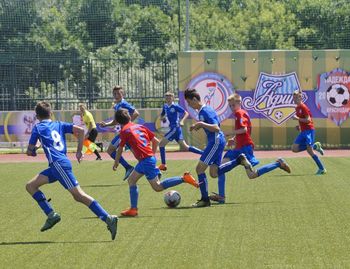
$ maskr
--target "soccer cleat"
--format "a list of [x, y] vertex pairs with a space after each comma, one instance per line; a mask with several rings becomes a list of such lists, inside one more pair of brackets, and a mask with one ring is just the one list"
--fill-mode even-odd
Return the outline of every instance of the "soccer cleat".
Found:
[[239, 164], [244, 166], [245, 168], [246, 169], [252, 171], [253, 171], [253, 168], [251, 164], [244, 153], [240, 153], [242, 154], [238, 155], [237, 159]]
[[315, 142], [313, 148], [323, 156], [324, 155], [324, 151], [322, 147], [320, 142]]
[[199, 199], [196, 203], [192, 204], [192, 207], [198, 207], [196, 208], [203, 207], [207, 207], [211, 206], [210, 200], [206, 200], [208, 201], [202, 199], [200, 201]]
[[184, 182], [185, 182], [192, 185], [197, 188], [199, 187], [199, 184], [197, 182], [189, 172], [185, 172], [182, 178]]
[[224, 204], [225, 202], [225, 197], [218, 194], [219, 193], [212, 192], [212, 195], [209, 195], [209, 199], [212, 201], [218, 202], [220, 204]]
[[167, 170], [167, 168], [166, 164], [161, 164], [161, 166], [160, 164], [158, 168], [160, 169], [158, 170], [165, 171]]
[[60, 222], [61, 218], [59, 214], [54, 212], [51, 212], [48, 216], [48, 217], [45, 223], [41, 229], [41, 232], [43, 232], [47, 230], [52, 228], [53, 226], [59, 222]]
[[130, 167], [126, 169], [125, 175], [123, 179], [124, 181], [128, 179], [132, 172], [133, 172], [134, 168], [135, 167], [131, 166]]
[[316, 175], [323, 175], [327, 173], [327, 170], [325, 169], [321, 170], [323, 169], [318, 169], [318, 172], [317, 170]]
[[138, 215], [138, 209], [136, 208], [131, 208], [127, 209], [121, 212], [121, 215], [124, 216], [130, 217], [134, 217]]
[[117, 216], [109, 215], [108, 215], [106, 220], [107, 228], [110, 231], [112, 240], [114, 240], [117, 234], [117, 230], [118, 218]]
[[96, 160], [102, 160], [102, 158], [101, 157], [97, 157]]
[[287, 173], [291, 173], [291, 170], [288, 164], [283, 158], [278, 158], [276, 162], [280, 163], [281, 167], [280, 165], [280, 169], [281, 169], [287, 172]]

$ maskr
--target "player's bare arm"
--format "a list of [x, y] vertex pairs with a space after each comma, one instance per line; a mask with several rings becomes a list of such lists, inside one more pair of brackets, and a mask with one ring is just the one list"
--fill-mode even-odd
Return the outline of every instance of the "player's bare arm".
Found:
[[134, 121], [139, 115], [139, 113], [137, 109], [134, 110], [136, 111], [134, 111], [132, 116], [131, 117], [131, 121]]
[[187, 111], [185, 111], [183, 116], [179, 124], [181, 125], [179, 126], [184, 126], [184, 123], [187, 118], [188, 118], [189, 114]]
[[151, 139], [152, 145], [152, 149], [153, 153], [156, 153], [159, 143], [159, 140], [155, 137], [153, 137], [152, 141]]
[[99, 123], [98, 124], [102, 127], [114, 126], [118, 123], [114, 120], [116, 119], [111, 120], [113, 121], [105, 122], [103, 121]]
[[196, 130], [194, 131], [196, 131], [200, 129], [201, 128], [207, 129], [208, 131], [213, 132], [218, 132], [220, 131], [220, 127], [216, 124], [210, 124], [200, 121], [198, 122], [197, 122], [190, 127], [190, 131]]
[[119, 165], [120, 158], [122, 154], [123, 150], [123, 147], [119, 146], [117, 150], [117, 151], [113, 167], [114, 168], [112, 168], [115, 172], [116, 170]]
[[76, 156], [77, 159], [79, 163], [80, 163], [83, 157], [82, 150], [84, 138], [84, 129], [79, 126], [75, 125], [73, 125], [73, 134], [77, 137], [78, 141]]

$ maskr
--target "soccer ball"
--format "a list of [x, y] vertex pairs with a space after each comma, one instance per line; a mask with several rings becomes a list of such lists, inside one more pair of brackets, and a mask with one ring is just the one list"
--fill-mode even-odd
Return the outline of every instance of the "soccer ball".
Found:
[[174, 208], [180, 204], [181, 198], [181, 196], [178, 191], [173, 190], [166, 192], [164, 195], [164, 201], [167, 206], [171, 208]]
[[283, 112], [279, 110], [277, 110], [274, 114], [275, 118], [279, 120], [282, 119], [283, 115]]
[[331, 106], [340, 107], [347, 105], [349, 101], [349, 97], [350, 97], [349, 91], [345, 85], [339, 84], [333, 84], [327, 89], [326, 96], [327, 100]]

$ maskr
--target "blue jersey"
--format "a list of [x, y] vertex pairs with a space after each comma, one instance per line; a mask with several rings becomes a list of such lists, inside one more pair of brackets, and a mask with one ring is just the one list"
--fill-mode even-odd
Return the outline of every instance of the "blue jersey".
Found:
[[[212, 107], [203, 105], [199, 112], [198, 116], [199, 120], [209, 124], [217, 124], [220, 128], [220, 123], [216, 112], [215, 111]], [[212, 132], [204, 128], [203, 128], [207, 136], [208, 143], [209, 142], [214, 142], [217, 135], [219, 134], [223, 136], [224, 136], [223, 132], [222, 131], [216, 132]]]
[[29, 142], [30, 145], [35, 145], [39, 139], [43, 148], [49, 163], [50, 164], [54, 162], [63, 160], [67, 160], [66, 151], [67, 153], [65, 133], [73, 133], [73, 124], [64, 122], [54, 122], [50, 120], [43, 120], [34, 126]]
[[132, 116], [135, 110], [135, 108], [124, 99], [122, 99], [121, 102], [117, 103], [113, 106], [113, 109], [116, 111], [122, 108], [128, 110], [130, 115]]
[[173, 103], [170, 106], [167, 104], [164, 105], [162, 111], [161, 115], [164, 116], [165, 114], [169, 122], [169, 127], [171, 128], [179, 126], [179, 121], [180, 115], [183, 115], [185, 111], [182, 107], [177, 104]]

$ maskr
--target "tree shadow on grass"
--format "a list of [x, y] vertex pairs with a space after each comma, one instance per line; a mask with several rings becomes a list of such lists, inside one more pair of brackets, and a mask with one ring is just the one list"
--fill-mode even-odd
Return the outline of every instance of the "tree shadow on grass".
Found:
[[85, 244], [104, 243], [109, 243], [114, 241], [16, 241], [14, 242], [0, 242], [0, 247], [3, 246], [22, 245], [36, 245], [55, 244]]

